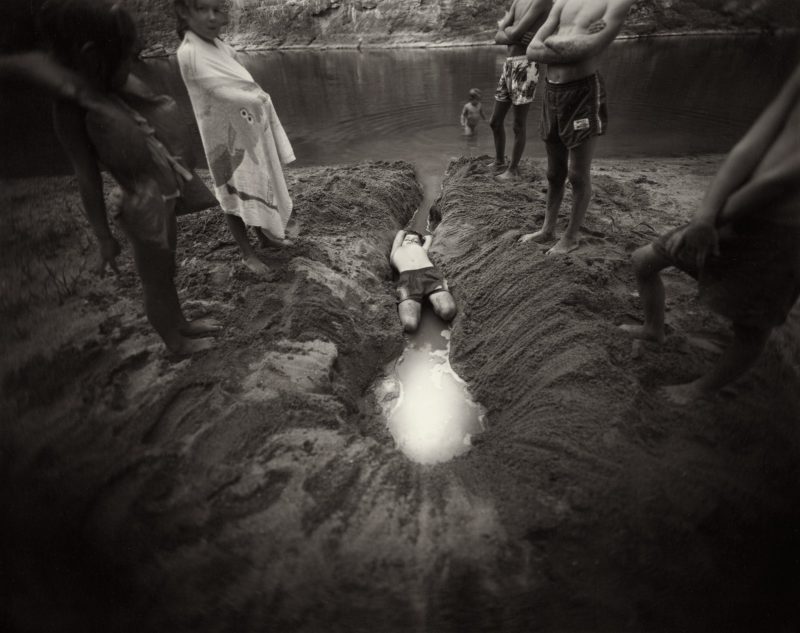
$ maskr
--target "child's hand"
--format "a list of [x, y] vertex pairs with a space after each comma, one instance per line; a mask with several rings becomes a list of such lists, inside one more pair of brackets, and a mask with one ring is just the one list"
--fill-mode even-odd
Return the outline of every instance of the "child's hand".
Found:
[[702, 270], [709, 253], [719, 255], [718, 235], [713, 225], [703, 222], [691, 222], [685, 229], [674, 234], [667, 242], [666, 249], [671, 256], [678, 259], [689, 258], [694, 260], [698, 271]]
[[119, 270], [116, 261], [116, 257], [121, 253], [121, 248], [118, 242], [113, 236], [110, 236], [99, 241], [99, 255], [97, 264], [94, 271], [102, 278], [105, 274], [107, 265], [115, 274], [119, 275]]

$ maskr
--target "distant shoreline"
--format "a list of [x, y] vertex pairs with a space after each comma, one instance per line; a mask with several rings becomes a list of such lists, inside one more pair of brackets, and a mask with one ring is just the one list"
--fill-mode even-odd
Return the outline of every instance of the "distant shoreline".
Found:
[[[271, 45], [264, 43], [240, 43], [233, 39], [227, 40], [238, 52], [287, 51], [359, 50], [422, 49], [439, 49], [477, 47], [500, 46], [493, 42], [485, 40], [474, 41], [470, 40], [456, 40], [441, 42], [428, 42], [418, 41], [378, 44], [366, 42], [348, 43], [340, 43], [336, 42], [280, 45]], [[708, 29], [696, 31], [655, 32], [643, 33], [631, 33], [620, 35], [615, 39], [629, 41], [655, 38], [749, 36], [800, 35], [800, 28], [786, 28], [784, 29], [745, 29], [741, 30], [719, 29]], [[163, 58], [173, 56], [177, 47], [167, 47], [162, 44], [146, 48], [138, 54], [141, 59]]]

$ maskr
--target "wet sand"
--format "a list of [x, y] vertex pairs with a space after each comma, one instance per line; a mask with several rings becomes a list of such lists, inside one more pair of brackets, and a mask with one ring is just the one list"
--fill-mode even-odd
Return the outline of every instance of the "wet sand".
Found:
[[295, 247], [260, 251], [277, 278], [265, 282], [243, 268], [219, 209], [180, 218], [177, 285], [189, 317], [210, 313], [226, 325], [214, 350], [190, 360], [169, 359], [144, 317], [128, 247], [123, 252], [120, 277], [99, 279], [84, 271], [93, 248], [72, 177], [5, 181], [1, 214], [2, 468], [4, 618], [13, 630], [218, 631], [709, 631], [792, 630], [798, 626], [800, 477], [800, 309], [774, 334], [758, 367], [718, 398], [681, 409], [658, 399], [656, 385], [692, 379], [711, 363], [730, 336], [726, 324], [697, 303], [693, 283], [678, 273], [666, 274], [669, 330], [665, 346], [633, 345], [615, 326], [641, 318], [627, 256], [657, 233], [689, 217], [722, 158], [710, 156], [684, 159], [597, 160], [595, 192], [580, 250], [569, 257], [545, 257], [543, 248], [515, 240], [541, 223], [546, 186], [542, 162], [523, 162], [523, 181], [503, 187], [492, 180], [484, 158], [451, 162], [435, 209], [441, 216], [432, 250], [461, 306], [452, 328], [451, 364], [488, 412], [487, 427], [468, 453], [438, 466], [415, 465], [399, 452], [368, 394], [381, 369], [403, 350], [388, 259], [392, 237], [408, 221], [422, 197], [410, 165], [396, 162], [288, 170], [289, 185], [296, 205]]

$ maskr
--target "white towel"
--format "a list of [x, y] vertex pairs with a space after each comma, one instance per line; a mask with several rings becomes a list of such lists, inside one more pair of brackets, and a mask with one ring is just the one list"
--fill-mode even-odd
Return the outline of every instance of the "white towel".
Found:
[[295, 157], [289, 140], [279, 120], [270, 97], [253, 79], [249, 72], [236, 60], [234, 49], [218, 39], [212, 44], [188, 30], [177, 52], [180, 70], [191, 100], [209, 166], [215, 185], [215, 194], [225, 212], [239, 216], [248, 225], [261, 227], [278, 240], [285, 237], [285, 228], [292, 211], [292, 203], [283, 174], [282, 165], [293, 161]]

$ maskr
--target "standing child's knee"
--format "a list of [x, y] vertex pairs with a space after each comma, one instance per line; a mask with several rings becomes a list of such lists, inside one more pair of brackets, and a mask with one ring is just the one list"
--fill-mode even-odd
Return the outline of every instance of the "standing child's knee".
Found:
[[569, 168], [568, 173], [568, 179], [574, 191], [579, 191], [585, 193], [591, 193], [591, 179], [590, 174], [582, 170], [578, 169]]
[[631, 256], [631, 263], [636, 277], [640, 279], [646, 278], [652, 275], [654, 271], [653, 265], [653, 250], [651, 245], [646, 245], [635, 250]]

